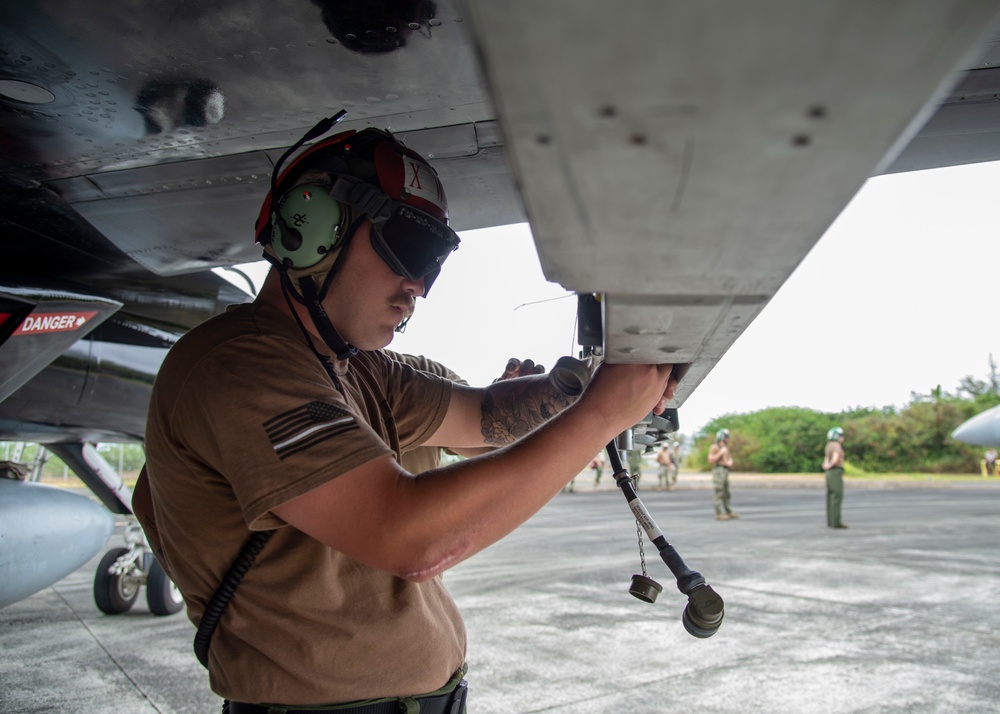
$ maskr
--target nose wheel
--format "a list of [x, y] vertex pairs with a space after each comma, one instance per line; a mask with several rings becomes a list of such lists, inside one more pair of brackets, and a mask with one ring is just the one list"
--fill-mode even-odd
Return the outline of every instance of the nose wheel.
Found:
[[136, 523], [126, 527], [125, 536], [128, 547], [117, 547], [106, 552], [99, 563], [94, 580], [93, 591], [95, 603], [102, 612], [109, 615], [118, 615], [130, 610], [138, 598], [140, 588], [145, 584], [147, 604], [151, 613], [158, 616], [171, 615], [180, 611], [184, 606], [182, 595], [146, 544], [140, 527]]
[[158, 561], [154, 558], [151, 565], [146, 584], [146, 593], [147, 603], [151, 612], [155, 615], [161, 616], [174, 614], [180, 611], [184, 605], [183, 598], [179, 589], [168, 576]]
[[106, 614], [113, 615], [124, 613], [131, 609], [138, 597], [140, 586], [140, 579], [130, 572], [131, 568], [123, 571], [119, 564], [119, 560], [125, 558], [129, 552], [129, 548], [119, 547], [106, 552], [99, 563], [95, 577], [93, 590], [95, 602], [98, 608]]

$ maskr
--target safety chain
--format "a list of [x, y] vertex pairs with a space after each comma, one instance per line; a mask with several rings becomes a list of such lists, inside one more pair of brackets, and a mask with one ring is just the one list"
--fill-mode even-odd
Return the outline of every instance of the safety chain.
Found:
[[[644, 552], [643, 541], [643, 535], [640, 523], [637, 518], [636, 522], [638, 546], [639, 548], [640, 559], [642, 574], [644, 577], [648, 577]], [[633, 475], [631, 478], [634, 488], [638, 486], [638, 481], [637, 477]]]

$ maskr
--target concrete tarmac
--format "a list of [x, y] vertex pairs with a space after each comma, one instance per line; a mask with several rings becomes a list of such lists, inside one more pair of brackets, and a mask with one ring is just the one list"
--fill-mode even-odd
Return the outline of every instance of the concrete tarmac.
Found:
[[[606, 482], [596, 493], [587, 474], [577, 480], [577, 493], [563, 493], [510, 537], [445, 574], [469, 629], [470, 713], [536, 713], [578, 714], [688, 712], [751, 713], [1000, 712], [1000, 547], [1000, 484], [997, 480], [920, 484], [849, 483], [843, 511], [849, 530], [826, 529], [822, 477], [790, 480], [743, 477], [733, 478], [733, 507], [743, 518], [724, 522], [713, 520], [709, 479], [686, 473], [673, 493], [643, 490], [640, 495], [657, 524], [692, 569], [699, 570], [726, 602], [726, 619], [715, 636], [701, 641], [688, 635], [680, 622], [685, 600], [652, 545], [644, 543], [648, 573], [665, 588], [654, 605], [628, 594], [630, 577], [641, 570], [635, 524], [623, 497]], [[113, 618], [99, 613], [91, 598], [95, 560], [54, 586], [0, 611], [0, 712], [175, 713], [220, 711], [220, 706], [191, 650], [194, 629], [184, 615], [150, 616], [142, 597], [131, 612]], [[646, 475], [642, 486], [653, 487], [656, 476]]]

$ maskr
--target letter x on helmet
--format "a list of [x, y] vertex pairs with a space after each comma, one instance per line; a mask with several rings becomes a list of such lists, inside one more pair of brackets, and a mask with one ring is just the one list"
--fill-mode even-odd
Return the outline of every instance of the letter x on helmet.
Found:
[[[263, 204], [256, 223], [256, 241], [270, 249], [282, 268], [308, 269], [344, 246], [345, 235], [349, 241], [348, 208], [372, 222], [371, 240], [374, 250], [396, 274], [417, 281], [424, 280], [425, 296], [447, 257], [459, 246], [459, 238], [448, 225], [447, 199], [436, 173], [419, 154], [405, 147], [391, 133], [373, 128], [339, 133], [304, 150], [278, 175], [284, 160], [303, 144], [328, 132], [346, 113], [342, 112], [317, 124], [280, 158], [272, 175], [272, 187]], [[295, 184], [295, 179], [312, 170], [329, 174], [329, 180], [319, 179]]]

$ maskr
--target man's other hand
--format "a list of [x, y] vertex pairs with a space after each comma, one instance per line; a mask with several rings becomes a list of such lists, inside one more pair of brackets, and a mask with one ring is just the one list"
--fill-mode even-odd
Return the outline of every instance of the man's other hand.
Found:
[[511, 358], [508, 362], [502, 375], [493, 381], [495, 382], [525, 376], [545, 373], [544, 365], [536, 364], [530, 359], [520, 360], [516, 358]]

